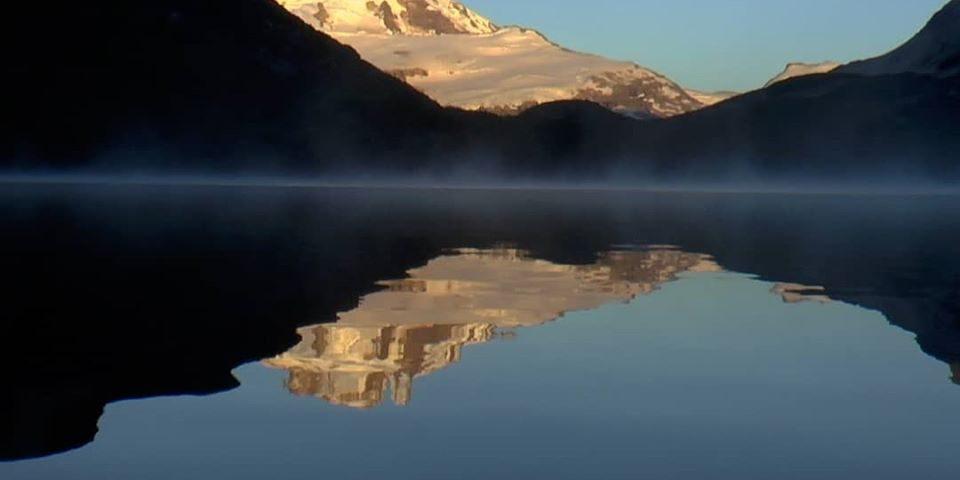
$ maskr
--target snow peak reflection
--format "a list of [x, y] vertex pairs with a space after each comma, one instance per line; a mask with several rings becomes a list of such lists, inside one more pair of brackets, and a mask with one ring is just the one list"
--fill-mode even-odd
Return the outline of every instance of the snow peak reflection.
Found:
[[644, 249], [603, 252], [592, 265], [564, 265], [531, 258], [527, 252], [513, 249], [457, 250], [432, 260], [422, 267], [410, 271], [407, 279], [382, 282], [384, 290], [363, 297], [358, 308], [340, 315], [337, 323], [311, 326], [298, 329], [302, 341], [289, 351], [265, 362], [268, 366], [289, 370], [286, 386], [293, 394], [315, 396], [334, 404], [358, 408], [370, 408], [380, 405], [390, 389], [394, 404], [405, 405], [411, 400], [413, 379], [434, 372], [460, 360], [463, 347], [511, 335], [516, 328], [538, 326], [563, 316], [565, 312], [594, 309], [606, 304], [629, 301], [639, 295], [650, 293], [683, 272], [713, 272], [722, 270], [708, 255], [683, 252], [669, 247], [658, 246]]

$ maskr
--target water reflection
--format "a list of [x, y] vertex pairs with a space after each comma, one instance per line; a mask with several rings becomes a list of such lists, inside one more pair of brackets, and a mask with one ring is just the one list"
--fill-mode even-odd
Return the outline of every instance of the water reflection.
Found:
[[287, 388], [294, 394], [315, 396], [333, 404], [359, 408], [370, 408], [381, 404], [391, 390], [394, 404], [405, 405], [411, 400], [413, 380], [458, 362], [464, 347], [512, 334], [511, 329], [541, 325], [562, 316], [565, 312], [593, 309], [609, 303], [628, 301], [638, 295], [647, 294], [684, 272], [713, 272], [722, 270], [710, 256], [660, 246], [647, 248], [605, 252], [592, 265], [563, 265], [533, 258], [526, 251], [504, 248], [487, 250], [463, 249], [435, 258], [422, 267], [410, 271], [407, 279], [382, 282], [383, 290], [363, 297], [358, 308], [339, 315], [338, 323], [311, 326], [298, 329], [302, 341], [289, 351], [265, 362], [269, 366], [288, 370]]
[[[956, 198], [900, 197], [655, 194], [628, 192], [334, 189], [294, 189], [161, 187], [7, 186], [0, 190], [2, 267], [12, 281], [6, 292], [0, 338], [9, 360], [2, 363], [5, 392], [0, 398], [0, 461], [47, 455], [78, 447], [93, 440], [104, 405], [131, 398], [208, 394], [237, 388], [238, 380], [230, 372], [240, 364], [273, 356], [297, 342], [296, 330], [310, 319], [325, 320], [355, 302], [378, 280], [403, 277], [409, 268], [427, 263], [450, 247], [488, 245], [505, 239], [557, 264], [628, 264], [594, 256], [612, 245], [638, 241], [678, 243], [687, 251], [711, 253], [725, 269], [765, 279], [823, 286], [834, 303], [826, 306], [798, 305], [790, 310], [830, 310], [848, 304], [883, 313], [893, 329], [911, 332], [923, 352], [943, 362], [934, 378], [953, 389], [960, 366], [960, 325], [958, 321], [960, 205]], [[749, 314], [754, 305], [693, 291], [681, 303], [713, 298]], [[549, 332], [522, 332], [520, 343], [551, 336]], [[715, 388], [724, 397], [747, 388], [734, 384]], [[465, 359], [481, 366], [481, 352], [469, 347]], [[849, 336], [850, 345], [872, 345], [872, 338]], [[437, 397], [421, 394], [413, 400], [422, 408]], [[836, 372], [833, 365], [811, 354], [811, 361], [823, 361], [823, 372]], [[837, 379], [838, 386], [862, 382], [862, 378]], [[497, 327], [493, 339], [512, 330]], [[744, 338], [765, 346], [747, 330]]]
[[287, 388], [294, 394], [315, 396], [334, 404], [357, 408], [370, 408], [382, 403], [388, 390], [392, 390], [392, 401], [398, 405], [405, 405], [410, 401], [414, 377], [430, 374], [460, 360], [463, 346], [490, 341], [495, 335], [495, 326], [488, 324], [468, 325], [422, 325], [400, 326], [318, 326], [302, 329], [303, 340], [298, 347], [275, 359], [267, 361], [268, 365], [289, 370]]

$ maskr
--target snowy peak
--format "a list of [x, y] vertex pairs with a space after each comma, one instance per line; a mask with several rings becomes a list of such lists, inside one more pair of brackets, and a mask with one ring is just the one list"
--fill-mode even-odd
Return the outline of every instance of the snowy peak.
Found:
[[329, 33], [340, 34], [427, 35], [458, 34], [488, 34], [496, 32], [499, 28], [492, 22], [458, 2], [449, 0], [279, 0], [280, 4], [315, 28]]
[[501, 28], [462, 4], [451, 0], [278, 0], [281, 5], [315, 28], [352, 47], [367, 61], [413, 86], [443, 105], [506, 114], [517, 113], [535, 105], [562, 100], [587, 100], [628, 115], [643, 118], [672, 116], [696, 110], [721, 98], [703, 95], [694, 96], [667, 78], [651, 70], [635, 64], [572, 51], [554, 43], [535, 30], [517, 26]]
[[686, 93], [695, 100], [705, 106], [711, 106], [737, 96], [741, 94], [739, 92], [725, 91], [707, 92], [690, 89], [686, 89]]
[[356, 49], [364, 59], [422, 91], [443, 105], [506, 114], [516, 113], [539, 104], [562, 100], [588, 100], [629, 115], [640, 117], [667, 117], [698, 109], [704, 106], [673, 82], [658, 73], [629, 62], [621, 62], [568, 50], [551, 43], [534, 30], [506, 26], [493, 34], [475, 35], [411, 35], [333, 34], [336, 38]]
[[787, 65], [783, 71], [764, 85], [764, 89], [776, 83], [784, 81], [792, 78], [815, 74], [827, 73], [836, 69], [841, 64], [834, 62], [829, 61], [818, 63], [791, 63]]

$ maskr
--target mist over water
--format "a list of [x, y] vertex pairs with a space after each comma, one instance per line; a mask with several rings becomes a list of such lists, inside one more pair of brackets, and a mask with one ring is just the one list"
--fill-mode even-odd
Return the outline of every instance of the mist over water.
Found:
[[471, 170], [460, 173], [415, 175], [390, 173], [385, 174], [373, 173], [349, 175], [320, 175], [316, 176], [245, 174], [226, 175], [222, 174], [83, 173], [46, 172], [40, 173], [0, 173], [0, 184], [25, 184], [182, 186], [300, 188], [389, 188], [439, 189], [593, 190], [608, 191], [630, 190], [656, 192], [770, 193], [793, 194], [878, 194], [953, 195], [960, 194], [960, 184], [948, 180], [908, 174], [830, 179], [802, 176], [787, 178], [765, 179], [746, 174], [723, 180], [710, 180], [694, 176], [684, 179], [673, 177], [660, 179], [636, 175], [624, 174], [579, 178], [575, 175], [538, 178], [519, 175], [513, 177]]

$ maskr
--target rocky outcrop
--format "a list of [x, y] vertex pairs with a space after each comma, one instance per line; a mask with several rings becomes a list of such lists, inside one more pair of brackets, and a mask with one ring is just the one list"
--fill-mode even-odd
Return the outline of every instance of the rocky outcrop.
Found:
[[408, 81], [417, 77], [428, 77], [430, 73], [425, 70], [420, 68], [408, 68], [404, 69], [400, 69], [390, 70], [386, 72], [401, 80]]
[[705, 105], [668, 79], [660, 75], [642, 70], [636, 67], [625, 70], [603, 72], [587, 77], [587, 84], [577, 92], [574, 98], [594, 102], [616, 111], [635, 116], [666, 117], [677, 115], [701, 108]]

